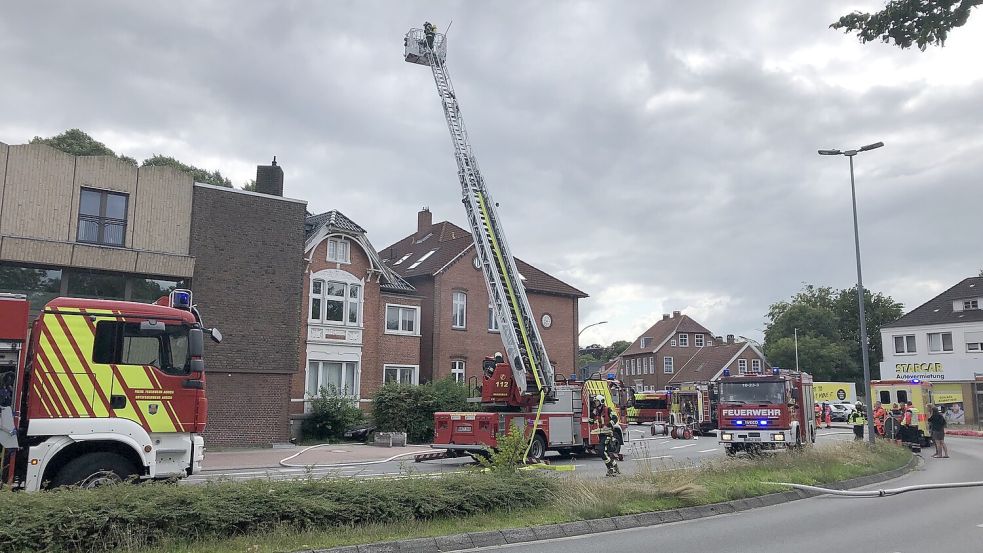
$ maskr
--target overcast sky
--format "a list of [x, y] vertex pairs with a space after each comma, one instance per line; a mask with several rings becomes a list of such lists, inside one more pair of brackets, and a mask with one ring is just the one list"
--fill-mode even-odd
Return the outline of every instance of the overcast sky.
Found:
[[428, 19], [449, 30], [448, 66], [484, 177], [497, 202], [514, 254], [591, 294], [581, 305], [581, 324], [610, 321], [583, 334], [582, 344], [633, 338], [668, 311], [681, 310], [717, 332], [761, 338], [767, 306], [810, 283], [848, 288], [856, 279], [847, 159], [817, 156], [817, 148], [847, 148], [881, 140], [888, 146], [856, 158], [865, 284], [913, 308], [954, 283], [980, 271], [983, 209], [983, 10], [952, 34], [946, 47], [923, 52], [858, 41], [827, 26], [852, 8], [877, 9], [884, 2], [654, 2], [248, 2], [231, 0], [202, 2], [23, 2], [7, 5], [0, 19], [0, 140], [12, 145], [77, 127], [138, 161], [159, 152], [228, 175], [239, 187], [276, 154], [286, 174], [285, 195], [306, 200], [314, 213], [337, 208], [364, 227], [378, 250], [415, 230], [417, 209], [429, 205], [435, 218], [466, 226], [450, 141], [429, 70], [402, 61], [404, 33]]

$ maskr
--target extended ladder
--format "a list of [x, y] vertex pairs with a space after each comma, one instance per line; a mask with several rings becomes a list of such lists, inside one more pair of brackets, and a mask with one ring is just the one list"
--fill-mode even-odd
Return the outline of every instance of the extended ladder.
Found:
[[555, 399], [554, 372], [544, 346], [519, 273], [503, 232], [495, 204], [486, 187], [471, 148], [454, 89], [445, 65], [446, 49], [446, 36], [434, 33], [429, 41], [423, 29], [411, 29], [404, 40], [406, 61], [430, 66], [454, 146], [463, 199], [481, 268], [483, 272], [493, 310], [499, 322], [501, 336], [515, 381], [525, 395], [535, 395], [550, 400]]

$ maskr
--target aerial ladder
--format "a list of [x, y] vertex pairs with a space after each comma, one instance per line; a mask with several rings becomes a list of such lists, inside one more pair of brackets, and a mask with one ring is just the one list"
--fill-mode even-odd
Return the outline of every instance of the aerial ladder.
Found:
[[529, 402], [538, 402], [540, 412], [544, 402], [554, 401], [556, 397], [554, 372], [543, 343], [518, 270], [504, 234], [497, 208], [485, 184], [470, 144], [458, 101], [445, 63], [447, 42], [446, 34], [438, 34], [428, 23], [423, 29], [417, 28], [411, 29], [404, 38], [405, 61], [430, 67], [453, 143], [463, 201], [473, 236], [480, 267], [484, 275], [492, 308], [500, 324], [500, 333], [515, 383]]

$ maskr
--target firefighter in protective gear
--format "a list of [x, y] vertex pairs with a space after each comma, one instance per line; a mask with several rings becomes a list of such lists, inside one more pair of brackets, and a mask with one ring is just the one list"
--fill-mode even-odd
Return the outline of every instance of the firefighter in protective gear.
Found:
[[436, 30], [436, 26], [429, 22], [425, 22], [424, 27], [424, 32], [428, 46], [432, 51], [434, 44]]
[[855, 437], [855, 440], [863, 440], [864, 428], [867, 422], [865, 417], [863, 403], [857, 402], [853, 411], [848, 415], [848, 423], [852, 425]]
[[599, 438], [598, 451], [607, 468], [607, 476], [611, 477], [621, 475], [614, 452], [616, 445], [616, 438], [614, 434], [614, 427], [618, 422], [617, 414], [607, 406], [603, 395], [598, 394], [592, 398], [592, 409], [589, 421], [590, 425], [597, 424], [599, 428], [598, 432]]
[[879, 401], [874, 404], [873, 418], [875, 426], [875, 430], [878, 435], [882, 437], [885, 435], [885, 422], [888, 415], [882, 404]]

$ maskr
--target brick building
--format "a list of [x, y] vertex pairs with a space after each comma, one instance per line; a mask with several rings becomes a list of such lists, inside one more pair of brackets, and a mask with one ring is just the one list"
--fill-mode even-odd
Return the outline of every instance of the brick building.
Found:
[[[421, 309], [420, 381], [442, 378], [451, 375], [460, 381], [479, 376], [482, 358], [502, 349], [497, 320], [492, 314], [486, 284], [478, 265], [472, 235], [467, 231], [447, 221], [434, 224], [430, 210], [424, 209], [418, 213], [416, 232], [380, 251], [383, 262], [410, 283], [422, 298]], [[573, 374], [576, 370], [579, 299], [587, 297], [585, 293], [517, 258], [516, 265], [522, 279], [548, 353], [557, 373]]]
[[725, 368], [730, 368], [733, 374], [759, 373], [770, 368], [762, 352], [750, 342], [735, 341], [733, 334], [725, 338], [713, 335], [707, 328], [677, 310], [671, 314], [664, 314], [661, 320], [644, 332], [621, 354], [617, 366], [622, 380], [639, 391], [665, 389], [685, 382], [714, 380], [719, 378]]
[[298, 370], [298, 331], [301, 293], [296, 284], [302, 280], [305, 202], [282, 198], [283, 174], [275, 164], [258, 168], [256, 193], [195, 183], [190, 175], [169, 167], [137, 167], [111, 156], [72, 156], [42, 144], [0, 145], [0, 291], [28, 295], [34, 316], [49, 299], [66, 296], [152, 302], [177, 287], [191, 287], [206, 324], [220, 328], [226, 340], [206, 346], [209, 416], [205, 439], [212, 444], [267, 444], [288, 439], [287, 411], [290, 374]]
[[[299, 349], [304, 369], [295, 374], [290, 385], [291, 419], [300, 419], [322, 387], [367, 404], [385, 381], [419, 383], [421, 299], [412, 286], [383, 263], [367, 237], [364, 229], [337, 210], [306, 217], [302, 298], [303, 309]], [[297, 436], [300, 426], [295, 424], [291, 431]]]

